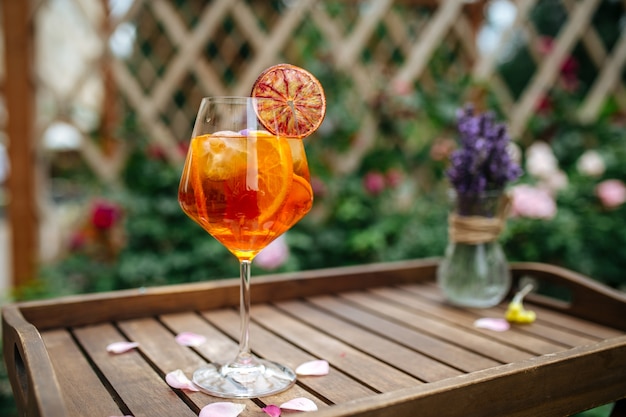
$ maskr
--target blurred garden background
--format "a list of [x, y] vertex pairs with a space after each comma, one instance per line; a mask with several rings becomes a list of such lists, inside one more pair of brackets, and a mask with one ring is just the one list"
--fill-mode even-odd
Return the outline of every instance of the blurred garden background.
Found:
[[[445, 175], [450, 153], [457, 147], [456, 111], [468, 102], [481, 111], [491, 111], [508, 126], [524, 175], [510, 187], [514, 208], [501, 240], [509, 261], [541, 261], [565, 266], [615, 288], [626, 290], [626, 67], [626, 0], [327, 0], [35, 0], [22, 2], [2, 1], [3, 62], [0, 68], [0, 275], [3, 302], [89, 292], [236, 277], [236, 259], [181, 212], [177, 200], [178, 181], [195, 114], [203, 95], [247, 95], [259, 72], [271, 65], [285, 61], [308, 69], [319, 78], [327, 94], [327, 117], [319, 130], [305, 142], [314, 184], [314, 209], [254, 265], [253, 275], [443, 255], [447, 242], [448, 184]], [[0, 378], [1, 393], [10, 411], [10, 387]]]

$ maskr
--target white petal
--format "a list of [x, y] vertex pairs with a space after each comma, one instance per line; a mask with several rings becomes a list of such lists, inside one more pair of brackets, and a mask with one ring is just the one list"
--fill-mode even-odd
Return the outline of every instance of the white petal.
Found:
[[474, 326], [480, 328], [501, 332], [509, 330], [510, 326], [509, 322], [507, 320], [498, 318], [482, 318], [474, 321]]
[[171, 372], [166, 375], [165, 379], [168, 384], [169, 385], [174, 388], [181, 389], [186, 389], [192, 391], [200, 391], [187, 377], [182, 370], [178, 369]]
[[313, 361], [305, 362], [298, 366], [295, 371], [299, 375], [317, 375], [315, 376], [327, 375], [329, 372], [329, 363], [324, 360], [315, 360]]
[[245, 404], [240, 404], [229, 402], [217, 402], [209, 404], [201, 409], [199, 417], [235, 417], [239, 415], [245, 408]]
[[286, 402], [280, 405], [280, 408], [283, 409], [299, 411], [314, 411], [318, 410], [316, 404], [311, 400], [307, 398], [302, 397], [296, 398]]
[[181, 345], [186, 346], [190, 346], [194, 347], [202, 344], [206, 341], [206, 337], [192, 332], [182, 332], [177, 335], [175, 339]]
[[111, 353], [118, 354], [126, 352], [135, 348], [139, 346], [139, 344], [135, 342], [129, 342], [123, 341], [125, 342], [116, 342], [109, 344], [106, 348], [107, 351]]

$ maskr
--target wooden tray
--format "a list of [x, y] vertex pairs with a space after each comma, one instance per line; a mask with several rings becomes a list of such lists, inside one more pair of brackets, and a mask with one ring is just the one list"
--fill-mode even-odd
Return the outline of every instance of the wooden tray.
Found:
[[[312, 359], [325, 359], [332, 365], [329, 375], [299, 378], [296, 386], [279, 395], [251, 400], [236, 400], [247, 404], [242, 416], [266, 416], [260, 408], [298, 397], [312, 398], [320, 410], [305, 414], [312, 417], [364, 416], [564, 416], [626, 397], [626, 296], [570, 271], [544, 264], [518, 263], [511, 266], [515, 281], [525, 277], [567, 288], [571, 295], [569, 304], [529, 294], [524, 305], [536, 311], [539, 319], [531, 325], [516, 325], [504, 333], [476, 328], [473, 323], [480, 317], [502, 317], [507, 304], [484, 310], [456, 308], [446, 304], [434, 282], [438, 260], [430, 259], [321, 270], [253, 278], [251, 346], [256, 354], [294, 367]], [[14, 394], [22, 416], [194, 416], [207, 404], [222, 400], [203, 394], [172, 389], [165, 383], [164, 374], [180, 368], [188, 375], [205, 361], [230, 359], [236, 348], [239, 329], [239, 280], [222, 281], [74, 296], [51, 300], [11, 304], [2, 309], [4, 353]], [[179, 346], [173, 337], [184, 330], [206, 335], [209, 341], [197, 348]], [[109, 343], [124, 340], [137, 341], [140, 348], [117, 356], [106, 352]], [[615, 409], [624, 409], [622, 400]]]

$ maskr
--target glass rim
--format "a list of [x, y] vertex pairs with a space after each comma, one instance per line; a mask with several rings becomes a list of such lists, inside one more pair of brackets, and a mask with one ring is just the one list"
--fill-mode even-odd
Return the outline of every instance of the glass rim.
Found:
[[239, 96], [235, 95], [226, 95], [222, 96], [206, 96], [201, 99], [201, 102], [205, 102], [209, 101], [214, 102], [241, 102], [256, 101], [273, 100], [273, 99], [266, 97]]

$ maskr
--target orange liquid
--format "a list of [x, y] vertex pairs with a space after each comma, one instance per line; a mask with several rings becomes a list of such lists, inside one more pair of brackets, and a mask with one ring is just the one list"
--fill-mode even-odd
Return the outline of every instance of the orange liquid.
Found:
[[257, 137], [218, 137], [207, 135], [196, 137], [192, 139], [180, 182], [178, 198], [183, 211], [241, 260], [250, 260], [274, 239], [289, 229], [303, 217], [312, 208], [313, 196], [310, 184], [310, 176], [302, 141], [298, 139], [277, 138], [268, 134], [257, 134]]

